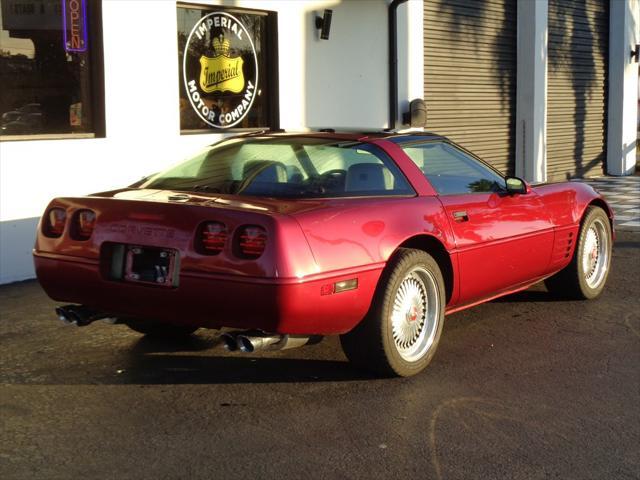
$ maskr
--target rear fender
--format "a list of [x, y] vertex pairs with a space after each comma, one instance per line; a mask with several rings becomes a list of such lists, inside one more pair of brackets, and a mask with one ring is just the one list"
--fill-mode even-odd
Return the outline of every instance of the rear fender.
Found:
[[294, 216], [302, 228], [318, 266], [319, 272], [335, 272], [346, 269], [364, 267], [384, 267], [393, 253], [407, 241], [417, 236], [433, 237], [449, 252], [456, 247], [450, 226], [438, 197], [415, 197], [410, 198], [337, 199], [326, 203], [323, 208], [297, 212]]
[[409, 248], [422, 250], [434, 257], [440, 268], [445, 282], [446, 303], [448, 305], [457, 300], [459, 288], [458, 279], [458, 259], [455, 253], [451, 254], [445, 247], [443, 243], [435, 237], [430, 235], [417, 235], [404, 241], [398, 248]]

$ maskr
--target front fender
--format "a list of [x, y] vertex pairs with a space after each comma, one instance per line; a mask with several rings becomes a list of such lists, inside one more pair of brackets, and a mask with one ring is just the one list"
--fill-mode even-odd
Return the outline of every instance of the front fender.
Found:
[[573, 225], [579, 224], [588, 206], [595, 204], [602, 207], [607, 213], [613, 227], [613, 211], [602, 195], [589, 185], [581, 182], [565, 182], [538, 186], [533, 188], [539, 195], [543, 203], [553, 225], [558, 228]]

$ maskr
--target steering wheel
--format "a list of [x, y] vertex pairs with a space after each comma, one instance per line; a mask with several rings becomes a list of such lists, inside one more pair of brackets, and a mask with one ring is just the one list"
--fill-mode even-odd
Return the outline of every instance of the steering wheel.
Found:
[[328, 191], [336, 190], [344, 186], [344, 183], [346, 179], [346, 171], [342, 169], [331, 169], [319, 175], [317, 182], [324, 190], [330, 190]]
[[342, 169], [332, 169], [320, 174], [321, 178], [337, 176], [346, 176], [346, 170]]

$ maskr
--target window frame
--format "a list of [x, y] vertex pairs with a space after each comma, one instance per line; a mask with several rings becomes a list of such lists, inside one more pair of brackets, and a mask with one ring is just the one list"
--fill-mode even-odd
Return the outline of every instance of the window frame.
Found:
[[466, 195], [500, 193], [507, 193], [506, 186], [506, 176], [490, 164], [482, 159], [472, 152], [450, 140], [447, 138], [431, 138], [424, 140], [414, 140], [406, 142], [402, 142], [398, 143], [404, 154], [419, 168], [413, 159], [405, 152], [405, 148], [415, 146], [437, 143], [446, 144], [458, 151], [468, 156], [471, 160], [475, 160], [480, 165], [486, 168], [502, 179], [505, 183], [505, 188], [501, 188], [498, 192], [469, 192], [447, 193], [440, 193], [425, 173], [421, 172], [422, 174], [439, 196]]
[[[279, 73], [278, 38], [278, 11], [222, 5], [195, 3], [184, 1], [178, 1], [175, 9], [184, 8], [203, 10], [210, 13], [218, 10], [230, 13], [246, 13], [265, 16], [266, 24], [266, 34], [265, 63], [267, 67], [265, 73], [269, 87], [266, 95], [268, 99], [267, 118], [268, 126], [244, 128], [218, 128], [214, 127], [197, 129], [182, 129], [179, 109], [178, 114], [179, 132], [180, 136], [187, 135], [218, 134], [230, 133], [234, 134], [249, 133], [262, 131], [277, 132], [281, 131], [280, 124]], [[180, 82], [182, 82], [182, 62], [178, 61]], [[178, 103], [180, 99], [180, 86], [178, 92]], [[274, 68], [267, 68], [272, 64]]]
[[51, 133], [8, 135], [0, 135], [0, 142], [55, 140], [106, 138], [106, 121], [104, 65], [103, 23], [102, 2], [95, 2], [88, 0], [85, 2], [88, 24], [87, 40], [90, 59], [89, 76], [90, 74], [91, 101], [93, 132], [77, 133]]

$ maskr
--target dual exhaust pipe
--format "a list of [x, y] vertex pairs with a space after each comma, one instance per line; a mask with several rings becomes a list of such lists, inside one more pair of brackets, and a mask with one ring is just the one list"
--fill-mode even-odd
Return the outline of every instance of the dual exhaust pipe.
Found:
[[314, 344], [318, 343], [322, 340], [322, 336], [303, 336], [291, 335], [269, 334], [259, 331], [238, 331], [223, 333], [221, 337], [225, 349], [231, 352], [238, 351], [246, 353], [251, 353], [257, 351], [273, 351], [289, 349], [303, 346], [309, 344]]
[[[257, 330], [233, 331], [222, 334], [221, 338], [225, 349], [231, 352], [238, 351], [249, 353], [260, 351], [273, 351], [284, 350], [318, 343], [322, 340], [323, 336], [305, 336], [282, 334], [270, 334]], [[98, 320], [106, 319], [114, 324], [118, 320], [107, 313], [82, 305], [67, 305], [55, 308], [58, 318], [66, 324], [75, 325], [79, 327], [86, 326]]]
[[104, 312], [99, 311], [83, 305], [67, 305], [59, 307], [55, 309], [57, 317], [66, 324], [80, 326], [86, 326], [98, 320], [104, 319], [108, 319], [115, 323], [115, 319], [111, 319], [110, 315]]

